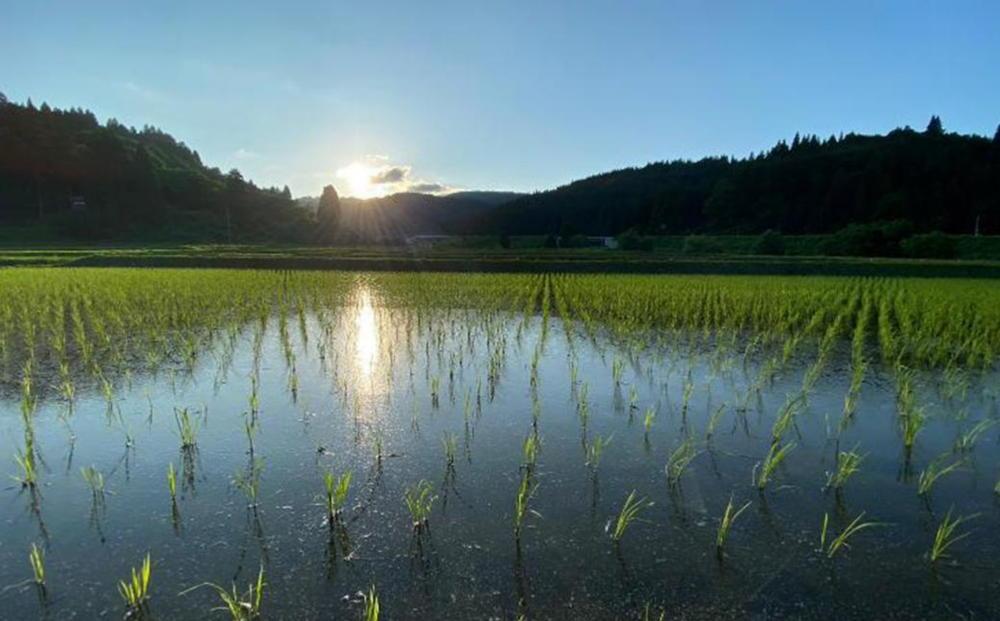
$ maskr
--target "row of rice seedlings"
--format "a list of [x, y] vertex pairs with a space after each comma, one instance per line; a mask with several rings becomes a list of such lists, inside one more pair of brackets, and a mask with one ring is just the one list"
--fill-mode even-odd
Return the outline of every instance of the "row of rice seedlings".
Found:
[[832, 558], [842, 549], [849, 549], [848, 539], [860, 531], [865, 529], [883, 525], [876, 522], [861, 522], [866, 512], [862, 512], [843, 529], [839, 534], [828, 541], [829, 514], [825, 512], [822, 525], [820, 541], [820, 551], [826, 553], [828, 558]]
[[642, 511], [654, 505], [654, 503], [645, 498], [636, 498], [637, 490], [633, 490], [626, 499], [617, 517], [609, 521], [606, 527], [606, 531], [609, 532], [612, 539], [616, 544], [620, 542], [628, 528], [639, 519], [639, 516]]

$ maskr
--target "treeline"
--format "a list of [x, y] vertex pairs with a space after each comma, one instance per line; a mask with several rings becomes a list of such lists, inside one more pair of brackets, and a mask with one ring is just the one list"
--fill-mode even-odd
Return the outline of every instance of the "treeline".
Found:
[[613, 235], [633, 228], [641, 234], [747, 234], [773, 230], [788, 234], [833, 233], [851, 225], [895, 222], [919, 232], [973, 233], [1000, 234], [1000, 127], [992, 138], [946, 133], [939, 118], [933, 117], [926, 130], [897, 129], [884, 136], [847, 135], [825, 139], [796, 135], [791, 142], [781, 141], [768, 151], [740, 159], [715, 157], [694, 161], [663, 162], [601, 174], [553, 190], [529, 195], [499, 208], [482, 225], [481, 230], [511, 234]]
[[30, 100], [23, 105], [10, 102], [0, 93], [0, 225], [44, 225], [60, 236], [87, 239], [185, 239], [207, 241], [306, 241], [315, 236], [315, 216], [295, 205], [288, 188], [260, 188], [235, 170], [226, 173], [203, 164], [197, 152], [155, 127], [129, 128], [112, 119], [102, 125], [91, 112], [80, 109], [59, 110], [43, 104], [37, 108]]

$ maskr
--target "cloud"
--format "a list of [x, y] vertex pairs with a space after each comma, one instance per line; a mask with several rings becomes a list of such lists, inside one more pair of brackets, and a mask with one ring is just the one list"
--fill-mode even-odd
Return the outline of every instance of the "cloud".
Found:
[[244, 148], [240, 148], [235, 151], [233, 156], [238, 160], [250, 160], [259, 158], [260, 154], [250, 150]]
[[449, 187], [439, 183], [429, 182], [418, 182], [409, 184], [408, 191], [412, 192], [433, 194], [442, 193], [449, 191]]
[[407, 179], [410, 173], [410, 166], [388, 166], [380, 169], [371, 176], [370, 182], [373, 184], [395, 184], [403, 182]]

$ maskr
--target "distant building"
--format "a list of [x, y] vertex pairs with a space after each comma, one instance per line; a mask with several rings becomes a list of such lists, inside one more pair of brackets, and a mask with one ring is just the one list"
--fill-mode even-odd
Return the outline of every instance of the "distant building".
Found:
[[70, 197], [70, 207], [71, 211], [78, 212], [87, 211], [87, 205], [85, 200], [83, 196], [75, 195]]

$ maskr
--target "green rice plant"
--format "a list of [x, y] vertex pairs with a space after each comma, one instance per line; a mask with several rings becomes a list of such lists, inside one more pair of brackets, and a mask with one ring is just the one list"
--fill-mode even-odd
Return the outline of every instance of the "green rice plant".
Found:
[[249, 507], [256, 507], [259, 496], [259, 488], [260, 478], [263, 468], [263, 460], [254, 458], [246, 471], [241, 470], [236, 472], [233, 479], [233, 483], [235, 487], [244, 493], [249, 503]]
[[525, 439], [522, 445], [522, 464], [524, 468], [530, 471], [535, 468], [537, 461], [539, 446], [539, 441], [536, 434], [530, 434]]
[[176, 503], [177, 480], [175, 467], [172, 462], [168, 463], [167, 476], [167, 480], [168, 488], [172, 502]]
[[754, 474], [755, 484], [759, 490], [764, 490], [778, 468], [788, 455], [796, 446], [794, 442], [783, 445], [777, 442], [771, 444], [767, 455], [763, 461], [756, 464], [754, 468]]
[[412, 526], [414, 530], [419, 531], [425, 528], [429, 525], [429, 518], [433, 504], [436, 499], [431, 486], [426, 480], [422, 480], [415, 485], [406, 489], [404, 493], [404, 500], [411, 517]]
[[379, 621], [380, 615], [380, 605], [378, 596], [373, 584], [369, 590], [368, 594], [365, 597], [365, 602], [364, 621]]
[[645, 435], [648, 436], [656, 417], [656, 412], [654, 407], [648, 407], [645, 413], [643, 422], [644, 430]]
[[513, 518], [515, 537], [519, 540], [524, 519], [529, 512], [537, 515], [537, 513], [530, 509], [528, 505], [538, 486], [538, 484], [532, 486], [528, 472], [523, 472], [515, 499]]
[[455, 435], [449, 432], [450, 433], [445, 433], [442, 439], [442, 446], [443, 444], [446, 459], [446, 463], [449, 468], [454, 466], [457, 450], [457, 439]]
[[105, 490], [105, 481], [102, 473], [92, 466], [81, 468], [81, 475], [91, 490], [92, 494], [95, 498], [99, 497], [103, 497]]
[[32, 569], [34, 582], [39, 586], [44, 587], [46, 582], [46, 578], [44, 562], [44, 554], [35, 543], [32, 543], [29, 555], [29, 562]]
[[964, 460], [960, 459], [946, 466], [941, 466], [946, 456], [942, 455], [930, 462], [924, 470], [922, 470], [918, 478], [918, 486], [917, 491], [919, 496], [924, 496], [930, 492], [936, 481], [945, 475], [955, 471], [964, 465]]
[[659, 615], [654, 619], [650, 604], [647, 602], [645, 605], [641, 621], [665, 621], [666, 617], [666, 611], [661, 611]]
[[849, 479], [859, 471], [861, 464], [867, 455], [858, 454], [856, 445], [851, 451], [838, 451], [836, 456], [837, 462], [837, 469], [833, 472], [827, 472], [827, 477], [826, 488], [840, 491]]
[[609, 445], [613, 437], [613, 434], [606, 439], [597, 433], [592, 440], [587, 444], [585, 465], [596, 471], [598, 467], [605, 448]]
[[197, 428], [191, 417], [187, 408], [179, 409], [174, 409], [175, 420], [180, 438], [182, 449], [190, 449], [196, 447]]
[[243, 594], [239, 593], [235, 584], [228, 590], [214, 583], [203, 583], [182, 591], [179, 595], [184, 595], [199, 588], [207, 586], [214, 590], [222, 601], [222, 606], [212, 609], [225, 611], [229, 613], [231, 621], [252, 621], [260, 619], [262, 602], [263, 589], [266, 584], [264, 580], [264, 569], [262, 564], [255, 582], [249, 584], [247, 589]]
[[147, 552], [140, 569], [132, 568], [130, 579], [118, 581], [119, 592], [124, 600], [131, 615], [136, 616], [142, 616], [149, 599], [149, 589], [151, 577], [151, 563], [150, 556]]
[[617, 518], [612, 521], [614, 525], [612, 529], [612, 522], [608, 523], [607, 530], [610, 530], [611, 537], [616, 543], [620, 541], [631, 524], [637, 520], [641, 511], [655, 504], [649, 501], [645, 497], [641, 499], [636, 499], [636, 490], [633, 490], [626, 499]]
[[950, 556], [948, 550], [957, 542], [969, 536], [971, 532], [956, 534], [957, 529], [963, 524], [978, 517], [978, 514], [954, 518], [952, 518], [953, 507], [951, 508], [938, 526], [929, 554], [929, 558], [932, 563], [935, 563]]
[[328, 516], [332, 526], [333, 520], [340, 515], [345, 505], [353, 473], [349, 470], [336, 478], [333, 473], [328, 471], [324, 475], [324, 483], [326, 494]]
[[35, 488], [37, 485], [37, 469], [33, 447], [29, 447], [24, 451], [20, 451], [14, 456], [14, 460], [20, 471], [18, 475], [12, 475], [11, 478], [20, 483], [23, 488]]
[[731, 527], [736, 520], [752, 503], [748, 501], [738, 509], [734, 510], [733, 497], [731, 495], [720, 521], [716, 539], [716, 551], [719, 558], [721, 559], [723, 555], [725, 546]]
[[708, 419], [706, 429], [706, 440], [711, 439], [714, 434], [727, 406], [724, 402], [717, 408], [713, 412]]
[[997, 421], [992, 419], [984, 419], [978, 423], [966, 432], [962, 434], [955, 440], [954, 451], [960, 453], [971, 452], [979, 438], [992, 427], [997, 424]]
[[794, 418], [798, 414], [799, 408], [804, 401], [804, 397], [805, 393], [801, 393], [794, 398], [787, 399], [778, 414], [772, 427], [772, 440], [775, 444], [781, 441], [788, 429], [790, 429], [794, 423]]
[[665, 470], [669, 485], [676, 486], [679, 482], [685, 471], [690, 464], [701, 452], [695, 445], [694, 441], [690, 438], [686, 438], [671, 454], [668, 459]]
[[867, 528], [882, 526], [882, 524], [875, 522], [862, 522], [865, 513], [863, 512], [853, 519], [842, 532], [827, 543], [828, 538], [829, 520], [829, 514], [825, 512], [822, 526], [820, 544], [820, 551], [825, 552], [830, 559], [842, 548], [847, 549], [851, 547], [846, 541], [858, 532]]

